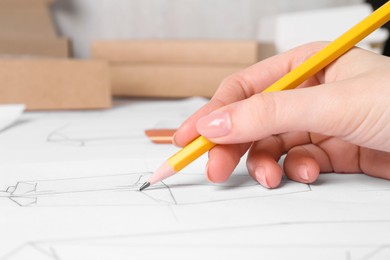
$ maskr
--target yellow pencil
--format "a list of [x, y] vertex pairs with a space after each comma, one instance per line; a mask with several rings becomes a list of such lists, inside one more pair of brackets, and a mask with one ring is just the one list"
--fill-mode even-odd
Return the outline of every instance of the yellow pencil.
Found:
[[[318, 72], [356, 45], [361, 40], [385, 23], [390, 20], [390, 1], [389, 1], [339, 37], [304, 62], [265, 90], [262, 92], [272, 92], [295, 88], [306, 80], [311, 76]], [[216, 145], [202, 136], [200, 136], [175, 154], [163, 163], [161, 167], [157, 169], [147, 182], [146, 182], [139, 188], [142, 190], [178, 172]]]

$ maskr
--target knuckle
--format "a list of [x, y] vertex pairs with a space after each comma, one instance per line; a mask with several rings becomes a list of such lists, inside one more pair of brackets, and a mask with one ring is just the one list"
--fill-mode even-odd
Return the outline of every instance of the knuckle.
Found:
[[271, 126], [275, 125], [277, 121], [277, 117], [279, 104], [273, 93], [264, 93], [262, 94], [258, 94], [253, 96], [252, 98], [248, 99], [249, 103], [251, 116], [259, 125], [262, 129], [267, 130], [270, 135]]
[[253, 89], [251, 86], [247, 81], [241, 74], [237, 73], [232, 75], [231, 75], [222, 80], [222, 81], [217, 91], [218, 94], [228, 95], [232, 96], [233, 95], [238, 100], [247, 98], [253, 95]]

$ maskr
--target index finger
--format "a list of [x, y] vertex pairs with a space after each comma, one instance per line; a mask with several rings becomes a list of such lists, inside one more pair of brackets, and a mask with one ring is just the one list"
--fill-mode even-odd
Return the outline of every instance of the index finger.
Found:
[[[261, 92], [325, 46], [325, 43], [318, 42], [301, 46], [285, 53], [280, 54], [264, 60], [251, 66], [228, 77], [222, 81], [216, 92], [209, 102], [187, 119], [176, 132], [173, 140], [176, 145], [182, 147], [199, 136], [195, 126], [197, 121], [202, 117], [223, 106], [248, 98], [253, 95]], [[311, 85], [312, 79], [310, 79], [301, 85]]]

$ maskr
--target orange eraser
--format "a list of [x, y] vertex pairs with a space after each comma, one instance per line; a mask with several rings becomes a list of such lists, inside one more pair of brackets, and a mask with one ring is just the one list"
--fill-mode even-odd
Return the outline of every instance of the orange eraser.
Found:
[[146, 137], [147, 135], [153, 143], [160, 144], [172, 144], [173, 140], [173, 136], [176, 131], [176, 129], [149, 129], [145, 130]]

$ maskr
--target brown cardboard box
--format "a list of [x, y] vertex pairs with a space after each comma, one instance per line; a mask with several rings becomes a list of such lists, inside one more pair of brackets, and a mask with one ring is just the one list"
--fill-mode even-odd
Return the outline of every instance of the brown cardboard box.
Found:
[[54, 0], [0, 0], [0, 7], [9, 6], [21, 6], [28, 7], [36, 5], [41, 5], [42, 3], [46, 5], [50, 5], [53, 1]]
[[274, 44], [264, 43], [260, 44], [254, 41], [177, 41], [173, 40], [167, 41], [160, 40], [156, 41], [148, 40], [123, 41], [97, 41], [92, 44], [92, 57], [110, 62], [112, 93], [117, 96], [135, 96], [180, 98], [178, 97], [200, 96], [211, 97], [223, 79], [228, 76], [263, 59], [275, 54]]
[[113, 95], [120, 96], [166, 97], [173, 97], [175, 98], [193, 96], [200, 96], [211, 97], [221, 82], [225, 77], [234, 73], [242, 69], [247, 66], [228, 65], [224, 66], [200, 65], [173, 65], [161, 64], [157, 65], [151, 64], [129, 64], [125, 65], [110, 65], [111, 75], [111, 82]]
[[112, 62], [118, 63], [122, 62], [129, 63], [154, 63], [177, 64], [205, 64], [210, 65], [214, 64], [224, 65], [228, 64], [233, 65], [246, 65], [256, 63], [261, 57], [258, 43], [254, 41], [207, 41], [165, 40], [116, 40], [114, 41], [96, 41], [92, 43], [92, 57], [96, 59], [106, 60]]
[[0, 0], [0, 55], [28, 55], [37, 56], [60, 57], [68, 57], [70, 53], [69, 40], [57, 37], [52, 20], [48, 4], [52, 1], [50, 0]]
[[57, 37], [52, 21], [50, 13], [46, 5], [43, 4], [25, 7], [20, 7], [12, 5], [6, 6], [0, 8], [0, 37], [5, 38], [12, 38], [10, 39], [19, 38], [55, 38]]
[[83, 109], [106, 108], [110, 107], [111, 103], [111, 94], [109, 80], [108, 67], [105, 62], [93, 61], [82, 61], [62, 59], [0, 59], [0, 103], [6, 104], [15, 103], [24, 103], [29, 110], [38, 109]]
[[64, 38], [48, 38], [44, 39], [36, 38], [24, 39], [20, 38], [16, 39], [4, 38], [0, 37], [0, 55], [29, 55], [36, 56], [59, 57], [68, 57], [70, 52], [69, 40]]

